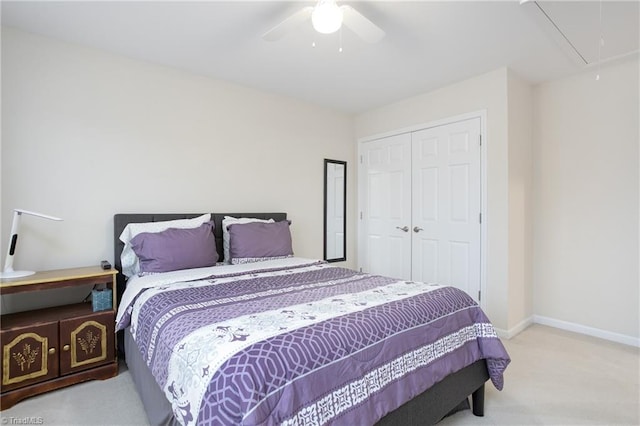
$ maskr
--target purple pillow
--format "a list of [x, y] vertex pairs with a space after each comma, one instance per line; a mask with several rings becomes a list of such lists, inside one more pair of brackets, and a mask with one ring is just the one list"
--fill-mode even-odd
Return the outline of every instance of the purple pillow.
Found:
[[228, 227], [230, 238], [230, 251], [231, 263], [235, 264], [261, 261], [276, 258], [289, 257], [293, 255], [291, 234], [289, 229], [290, 221], [283, 221], [271, 223], [255, 222], [243, 224], [232, 224]]
[[130, 241], [133, 250], [140, 260], [140, 273], [154, 273], [211, 266], [215, 265], [218, 259], [213, 231], [214, 222], [207, 222], [198, 227], [186, 229], [171, 228], [155, 233], [144, 232], [137, 235]]

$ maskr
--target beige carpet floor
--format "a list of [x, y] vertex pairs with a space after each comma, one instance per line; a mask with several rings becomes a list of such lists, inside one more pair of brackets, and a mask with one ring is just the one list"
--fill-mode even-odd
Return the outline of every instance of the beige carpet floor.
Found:
[[[469, 410], [462, 411], [442, 421], [440, 425], [636, 425], [640, 424], [640, 349], [539, 325], [533, 325], [504, 344], [513, 360], [505, 375], [505, 389], [500, 393], [490, 384], [486, 385], [485, 416], [481, 418], [473, 416]], [[25, 400], [0, 413], [2, 425], [21, 424], [65, 425], [148, 425], [144, 411], [128, 372], [123, 364], [119, 376], [109, 380], [88, 382]]]

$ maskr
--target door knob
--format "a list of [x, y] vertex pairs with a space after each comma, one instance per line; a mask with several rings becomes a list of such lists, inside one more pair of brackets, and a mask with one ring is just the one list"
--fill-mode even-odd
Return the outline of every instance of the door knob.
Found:
[[66, 344], [63, 346], [63, 350], [65, 351], [69, 351], [70, 347], [70, 345]]
[[413, 230], [416, 234], [417, 233], [423, 230], [423, 228], [416, 226], [413, 229]]
[[404, 226], [402, 227], [396, 226], [396, 229], [402, 230], [403, 232], [407, 232], [409, 231], [409, 227], [408, 226]]

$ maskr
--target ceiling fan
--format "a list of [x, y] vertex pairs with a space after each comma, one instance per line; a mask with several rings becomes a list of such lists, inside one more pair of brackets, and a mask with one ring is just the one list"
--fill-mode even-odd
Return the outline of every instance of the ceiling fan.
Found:
[[325, 34], [330, 34], [339, 30], [343, 24], [368, 43], [375, 43], [379, 41], [385, 36], [385, 32], [352, 7], [348, 5], [338, 6], [335, 0], [318, 0], [317, 4], [313, 7], [309, 6], [303, 8], [287, 18], [283, 21], [265, 33], [262, 38], [268, 41], [275, 41], [280, 39], [288, 32], [294, 28], [310, 19], [315, 30], [320, 33]]

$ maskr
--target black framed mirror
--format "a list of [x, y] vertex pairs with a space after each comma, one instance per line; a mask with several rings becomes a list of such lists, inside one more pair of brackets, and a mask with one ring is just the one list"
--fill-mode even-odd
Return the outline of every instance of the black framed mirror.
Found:
[[346, 202], [347, 180], [347, 165], [346, 161], [324, 159], [324, 261], [333, 262], [346, 261]]

